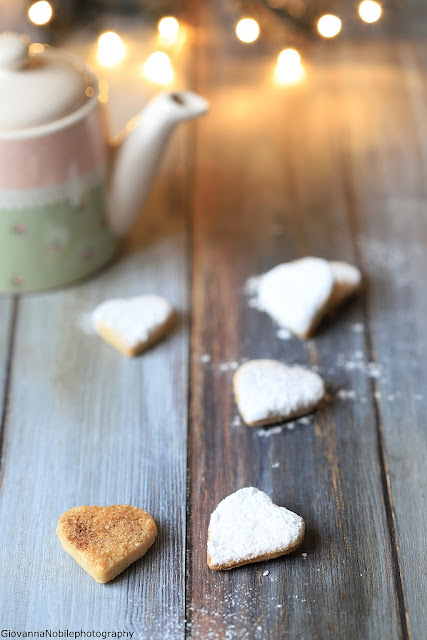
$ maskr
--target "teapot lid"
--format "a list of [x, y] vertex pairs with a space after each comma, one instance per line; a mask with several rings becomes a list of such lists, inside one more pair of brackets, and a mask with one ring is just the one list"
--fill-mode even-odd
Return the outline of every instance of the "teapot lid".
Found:
[[71, 114], [90, 100], [96, 91], [96, 80], [87, 70], [82, 62], [72, 55], [43, 45], [31, 45], [30, 39], [26, 36], [10, 32], [0, 33], [0, 133], [25, 129], [53, 122]]

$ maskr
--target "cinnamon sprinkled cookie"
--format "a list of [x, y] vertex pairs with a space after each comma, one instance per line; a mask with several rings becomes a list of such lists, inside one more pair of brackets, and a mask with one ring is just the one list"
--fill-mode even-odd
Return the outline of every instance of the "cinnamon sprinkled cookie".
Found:
[[143, 556], [154, 542], [157, 532], [156, 524], [151, 516], [146, 512], [139, 508], [124, 504], [103, 507], [97, 506], [82, 506], [71, 509], [60, 516], [56, 532], [65, 551], [95, 580], [100, 583], [106, 583], [114, 578], [131, 564]]

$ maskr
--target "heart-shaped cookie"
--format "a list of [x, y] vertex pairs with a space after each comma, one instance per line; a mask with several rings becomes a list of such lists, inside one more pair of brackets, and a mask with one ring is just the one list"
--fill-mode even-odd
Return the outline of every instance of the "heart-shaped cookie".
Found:
[[308, 257], [287, 263], [280, 264], [258, 278], [257, 282], [256, 299], [256, 306], [270, 315], [275, 322], [300, 337], [305, 338], [310, 336], [323, 316], [333, 291], [334, 279], [332, 271], [327, 261], [320, 258]]
[[60, 516], [57, 528], [57, 534], [65, 551], [95, 580], [100, 583], [106, 583], [114, 578], [131, 564], [144, 555], [153, 543], [157, 534], [156, 524], [151, 516], [146, 512], [139, 508], [124, 504], [103, 507], [97, 506], [82, 506], [71, 509]]
[[233, 387], [236, 403], [243, 419], [248, 426], [259, 426], [272, 424], [304, 415], [311, 412], [319, 405], [325, 394], [325, 388], [323, 380], [318, 374], [299, 367], [289, 366], [274, 360], [263, 359], [248, 361], [239, 367], [233, 377]]
[[165, 298], [155, 295], [142, 295], [127, 299], [112, 299], [99, 304], [92, 313], [92, 321], [95, 331], [107, 342], [126, 355], [131, 356], [136, 355], [156, 341], [167, 329], [173, 317], [173, 308]]
[[271, 559], [294, 551], [303, 541], [305, 530], [305, 523], [301, 517], [285, 508], [275, 505], [268, 495], [254, 487], [248, 487], [239, 490], [222, 500], [211, 515], [208, 533], [207, 554], [208, 566], [214, 570], [231, 569], [242, 565]]

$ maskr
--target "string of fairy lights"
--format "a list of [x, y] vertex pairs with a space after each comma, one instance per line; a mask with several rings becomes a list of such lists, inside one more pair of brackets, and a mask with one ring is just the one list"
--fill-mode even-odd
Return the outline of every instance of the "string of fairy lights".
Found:
[[[142, 71], [146, 78], [156, 85], [168, 85], [173, 81], [174, 71], [171, 59], [166, 50], [175, 44], [179, 39], [185, 38], [185, 26], [180, 24], [177, 18], [172, 16], [165, 16], [160, 19], [157, 25], [159, 46], [163, 49], [151, 53], [142, 65]], [[113, 31], [106, 31], [98, 36], [96, 57], [99, 64], [104, 67], [113, 67], [119, 65], [126, 56], [126, 46], [121, 36]], [[285, 48], [278, 54], [274, 74], [277, 84], [287, 84], [296, 82], [304, 76], [304, 70], [300, 54], [295, 48]], [[257, 41], [261, 34], [261, 29], [257, 20], [249, 16], [245, 16], [238, 20], [235, 26], [235, 35], [240, 42], [248, 45]], [[28, 19], [35, 25], [40, 26], [47, 25], [52, 19], [54, 15], [54, 10], [51, 3], [46, 0], [38, 0], [31, 5], [28, 10]], [[319, 35], [326, 39], [332, 39], [340, 34], [342, 27], [342, 21], [338, 15], [324, 14], [317, 19], [316, 28]], [[377, 22], [382, 16], [382, 5], [374, 0], [363, 0], [357, 7], [359, 17], [363, 22], [371, 24]]]

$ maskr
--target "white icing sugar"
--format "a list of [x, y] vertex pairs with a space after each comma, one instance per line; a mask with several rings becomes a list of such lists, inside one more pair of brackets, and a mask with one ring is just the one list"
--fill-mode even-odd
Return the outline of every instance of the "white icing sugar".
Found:
[[239, 490], [222, 500], [211, 515], [208, 534], [208, 553], [211, 567], [243, 564], [253, 559], [266, 555], [285, 553], [301, 542], [305, 527], [304, 521], [301, 517], [287, 509], [274, 504], [268, 495], [254, 487], [248, 487]]
[[237, 405], [246, 424], [265, 423], [288, 419], [312, 411], [321, 401], [325, 393], [325, 387], [322, 378], [317, 374], [299, 367], [290, 367], [280, 362], [273, 360], [252, 360], [240, 366], [233, 378], [233, 385]]
[[302, 337], [307, 336], [313, 328], [332, 294], [334, 283], [333, 273], [327, 261], [320, 258], [308, 257], [293, 262], [280, 264], [275, 267], [255, 280], [257, 307], [268, 314], [281, 326]]
[[102, 302], [92, 311], [92, 323], [97, 332], [100, 328], [109, 329], [119, 336], [130, 348], [144, 343], [150, 339], [151, 335], [168, 322], [173, 312], [171, 304], [164, 297], [148, 294], [126, 299], [113, 299]]
[[82, 313], [77, 317], [76, 324], [84, 333], [88, 335], [92, 335], [95, 333], [92, 320], [92, 315], [89, 313]]

